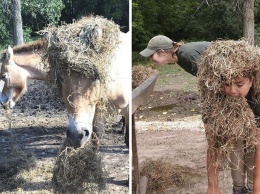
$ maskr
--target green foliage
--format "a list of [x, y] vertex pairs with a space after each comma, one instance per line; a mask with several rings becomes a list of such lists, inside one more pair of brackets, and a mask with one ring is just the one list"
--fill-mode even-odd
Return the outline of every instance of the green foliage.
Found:
[[132, 54], [132, 62], [133, 60], [132, 64], [135, 65], [146, 64], [151, 63], [150, 59], [148, 58], [143, 57], [138, 53], [140, 52], [133, 51]]
[[12, 38], [10, 33], [9, 33], [11, 29], [10, 26], [10, 19], [6, 17], [5, 12], [5, 10], [4, 9], [0, 9], [0, 50], [2, 50], [6, 48], [7, 46], [12, 44]]
[[[109, 0], [111, 1], [103, 0], [21, 0], [22, 17], [23, 21], [24, 36], [24, 40], [27, 42], [32, 40], [31, 36], [35, 36], [37, 31], [41, 30], [47, 25], [51, 23], [60, 24], [62, 20], [68, 23], [72, 23], [74, 19], [78, 19], [84, 15], [88, 15], [92, 14], [96, 15], [100, 15], [107, 18], [112, 20], [121, 26], [122, 31], [126, 32], [129, 31], [129, 0]], [[0, 1], [0, 47], [4, 48], [8, 45], [12, 45], [12, 35], [11, 12], [11, 0]]]
[[231, 0], [223, 1], [212, 0], [209, 4], [202, 4], [202, 5], [193, 16], [193, 17], [188, 24], [184, 29], [184, 33], [186, 36], [194, 37], [198, 39], [210, 40], [215, 40], [219, 38], [226, 39], [238, 39], [242, 37], [242, 15], [240, 10], [235, 1]]
[[[132, 43], [134, 51], [139, 51], [145, 48], [150, 38], [156, 35], [161, 34], [165, 35], [176, 41], [185, 40], [203, 40], [212, 41], [220, 38], [227, 39], [237, 39], [242, 37], [242, 17], [241, 10], [239, 7], [240, 0], [184, 0], [163, 0], [159, 1], [153, 0], [133, 0], [132, 4], [133, 26], [133, 39]], [[260, 0], [255, 0], [256, 27], [260, 20]]]
[[61, 15], [61, 11], [64, 7], [62, 0], [23, 0], [22, 3], [22, 12], [23, 24], [27, 26], [30, 26], [33, 30], [37, 30], [37, 31], [41, 29], [47, 24], [51, 23], [56, 24], [58, 23]]
[[[62, 0], [21, 0], [22, 18], [23, 21], [24, 39], [25, 42], [31, 41], [31, 36], [33, 32], [41, 29], [45, 26], [50, 23], [58, 23], [59, 19], [61, 15], [61, 11], [64, 7]], [[12, 33], [11, 10], [11, 0], [0, 1], [0, 42], [1, 48], [5, 48], [9, 45], [13, 45], [12, 40]]]
[[24, 42], [28, 42], [32, 41], [31, 37], [32, 29], [28, 27], [25, 27], [23, 30], [23, 32]]
[[95, 15], [99, 15], [109, 19], [111, 19], [116, 23], [120, 25], [122, 29], [122, 31], [127, 32], [129, 29], [129, 1], [127, 0], [109, 0], [111, 1], [103, 0], [63, 0], [65, 5], [65, 9], [62, 12], [62, 14], [61, 21], [65, 21], [67, 23], [71, 23], [73, 19], [79, 19], [81, 16], [86, 15], [94, 14]]

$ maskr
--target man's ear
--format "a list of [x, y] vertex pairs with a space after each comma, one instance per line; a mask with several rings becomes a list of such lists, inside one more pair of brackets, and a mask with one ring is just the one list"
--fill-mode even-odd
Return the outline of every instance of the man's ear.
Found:
[[172, 57], [176, 59], [178, 58], [176, 54], [177, 49], [175, 49], [172, 53]]
[[180, 47], [176, 47], [173, 51], [175, 54], [176, 52], [179, 48]]

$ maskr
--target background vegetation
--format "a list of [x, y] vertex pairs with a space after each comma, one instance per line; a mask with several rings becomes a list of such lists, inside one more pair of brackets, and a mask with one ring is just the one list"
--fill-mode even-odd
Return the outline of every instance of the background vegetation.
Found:
[[[96, 15], [101, 15], [107, 18], [112, 20], [121, 26], [122, 31], [127, 32], [129, 29], [129, 0], [112, 0], [108, 1], [104, 0], [21, 0], [21, 8], [23, 25], [24, 41], [27, 42], [32, 40], [38, 37], [36, 32], [42, 29], [47, 25], [51, 23], [58, 24], [64, 21], [67, 23], [71, 23], [74, 19], [78, 19], [82, 16], [91, 14]], [[12, 30], [11, 10], [12, 0], [0, 0], [0, 50], [4, 48], [8, 45], [13, 45], [12, 35], [13, 36]]]
[[[132, 36], [133, 58], [133, 64], [139, 63], [148, 60], [145, 58], [140, 56], [139, 52], [145, 48], [149, 40], [154, 36], [159, 34], [163, 34], [176, 41], [180, 41], [181, 40], [185, 42], [196, 41], [210, 41], [218, 39], [238, 39], [242, 37], [243, 33], [242, 31], [243, 27], [241, 3], [245, 0], [163, 0], [159, 1], [153, 0], [132, 0]], [[255, 19], [255, 43], [260, 45], [260, 0], [254, 0], [255, 7], [254, 9]]]

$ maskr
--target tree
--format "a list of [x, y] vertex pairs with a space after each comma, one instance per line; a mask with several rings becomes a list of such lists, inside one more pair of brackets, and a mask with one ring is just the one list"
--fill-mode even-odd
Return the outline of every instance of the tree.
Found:
[[251, 45], [254, 45], [254, 0], [243, 0], [242, 8], [243, 18], [243, 35], [248, 41]]
[[14, 45], [19, 45], [23, 44], [23, 35], [22, 22], [21, 9], [21, 5], [20, 0], [12, 0], [12, 14], [13, 32], [13, 39]]
[[[31, 36], [33, 31], [39, 31], [49, 23], [53, 23], [57, 24], [59, 20], [61, 15], [61, 11], [64, 7], [61, 0], [6, 0], [2, 0], [0, 3], [0, 49], [4, 48], [9, 45], [17, 44], [16, 41], [11, 41], [18, 36], [23, 37], [25, 42], [31, 41]], [[13, 16], [17, 15], [16, 14], [16, 10], [13, 14], [13, 9], [18, 8], [16, 7], [20, 5], [13, 6], [15, 2], [20, 2], [21, 18], [17, 20], [13, 20]], [[18, 26], [16, 25], [21, 25], [23, 30], [23, 34], [18, 35], [14, 26]]]

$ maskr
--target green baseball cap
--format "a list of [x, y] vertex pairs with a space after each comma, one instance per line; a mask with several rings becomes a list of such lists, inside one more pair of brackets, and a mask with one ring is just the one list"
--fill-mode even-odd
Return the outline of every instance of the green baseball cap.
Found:
[[158, 36], [154, 36], [148, 43], [147, 48], [140, 52], [141, 55], [145, 57], [149, 57], [153, 54], [159, 49], [168, 49], [173, 48], [173, 41], [169, 38], [165, 36], [161, 35], [156, 35]]

